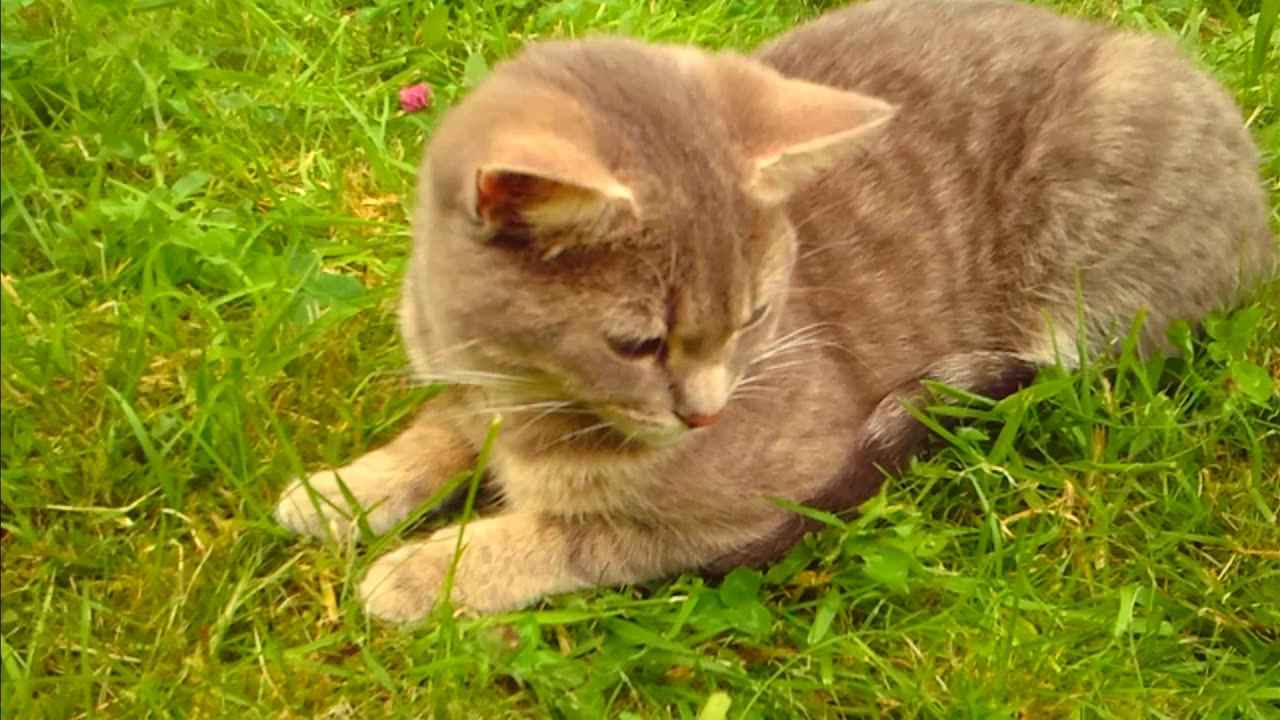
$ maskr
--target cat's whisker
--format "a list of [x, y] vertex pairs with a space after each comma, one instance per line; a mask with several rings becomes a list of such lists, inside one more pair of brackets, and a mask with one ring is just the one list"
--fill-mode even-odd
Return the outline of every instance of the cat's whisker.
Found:
[[573, 403], [559, 401], [545, 402], [515, 403], [504, 405], [482, 405], [469, 408], [465, 411], [474, 414], [486, 414], [491, 415], [524, 413], [529, 412], [538, 412], [542, 415], [549, 414], [591, 414], [589, 411], [575, 408]]
[[561, 401], [546, 401], [542, 402], [512, 403], [505, 405], [497, 405], [481, 406], [477, 408], [482, 411], [495, 414], [529, 412], [537, 411], [548, 412], [566, 411], [572, 408], [572, 403]]
[[611, 427], [611, 423], [602, 421], [573, 431], [562, 434], [555, 439], [540, 446], [541, 451], [545, 451], [584, 435]]
[[750, 394], [759, 395], [770, 395], [775, 396], [784, 391], [778, 384], [768, 382], [783, 373], [763, 373], [751, 378], [752, 382], [741, 381], [730, 393], [730, 398], [737, 397], [745, 397]]
[[816, 348], [826, 348], [845, 349], [841, 343], [822, 337], [825, 331], [835, 326], [829, 323], [812, 323], [777, 338], [750, 361], [749, 365], [752, 366], [786, 354], [805, 349]]
[[822, 331], [833, 326], [829, 323], [813, 323], [794, 330], [778, 337], [773, 339], [769, 347], [774, 347], [807, 338], [819, 336]]
[[533, 387], [538, 385], [538, 380], [531, 378], [492, 372], [461, 370], [446, 370], [431, 373], [425, 376], [420, 376], [420, 380], [428, 384], [437, 384], [484, 387]]
[[448, 381], [443, 377], [453, 371], [436, 369], [436, 365], [445, 364], [446, 360], [459, 354], [479, 344], [479, 340], [467, 340], [446, 347], [434, 349], [422, 358], [427, 367], [431, 369], [424, 373], [411, 366], [405, 368], [414, 383], [422, 385], [442, 384]]
[[741, 390], [765, 388], [774, 389], [764, 382], [769, 378], [769, 373], [758, 373], [758, 374], [746, 377], [735, 386], [735, 390]]
[[784, 340], [798, 336], [805, 333], [828, 328], [834, 328], [839, 327], [835, 324], [830, 322], [815, 322], [795, 329], [788, 333], [776, 339], [776, 341]]
[[514, 432], [513, 437], [520, 437], [531, 429], [537, 426], [540, 421], [552, 415], [575, 415], [580, 416], [584, 415], [591, 416], [597, 414], [585, 408], [576, 407], [574, 403], [566, 402], [564, 406], [549, 408], [540, 413], [533, 418], [525, 422]]
[[777, 342], [767, 347], [750, 361], [751, 366], [788, 353], [810, 348], [829, 347], [842, 347], [839, 343], [829, 340], [821, 339], [816, 335], [807, 335], [794, 338], [789, 338], [784, 341]]
[[523, 384], [528, 384], [534, 381], [529, 377], [492, 372], [468, 370], [454, 370], [445, 372], [438, 374], [441, 378], [446, 380], [453, 379], [474, 379], [498, 382], [505, 382]]
[[788, 289], [788, 293], [805, 293], [822, 292], [831, 293], [852, 298], [859, 297], [859, 295], [846, 289], [829, 286], [799, 286]]
[[758, 362], [765, 361], [784, 354], [810, 348], [838, 348], [843, 346], [840, 343], [828, 340], [822, 340], [814, 338], [812, 339], [800, 340], [778, 347], [772, 349], [754, 358], [753, 362]]
[[442, 411], [442, 416], [460, 420], [501, 415], [515, 415], [521, 413], [527, 413], [538, 412], [537, 416], [532, 420], [522, 424], [531, 424], [542, 418], [552, 414], [575, 415], [590, 415], [589, 411], [574, 407], [574, 403], [566, 401], [543, 401], [541, 402], [515, 403], [503, 405], [480, 405], [450, 408]]
[[438, 361], [448, 356], [457, 354], [478, 345], [480, 340], [474, 340], [463, 341], [446, 347], [435, 349], [425, 358], [430, 362]]
[[783, 375], [798, 368], [807, 367], [811, 365], [808, 361], [802, 360], [797, 360], [788, 362], [775, 364], [761, 369], [757, 375], [762, 381], [766, 378], [772, 378], [776, 376]]
[[404, 385], [411, 386], [415, 384], [415, 379], [410, 368], [406, 367], [398, 367], [400, 368], [375, 370], [368, 375], [367, 382], [371, 385], [377, 386], [398, 385]]
[[748, 400], [767, 400], [769, 401], [778, 399], [779, 395], [776, 388], [764, 386], [759, 386], [755, 387], [742, 389], [736, 389], [729, 397], [729, 402]]

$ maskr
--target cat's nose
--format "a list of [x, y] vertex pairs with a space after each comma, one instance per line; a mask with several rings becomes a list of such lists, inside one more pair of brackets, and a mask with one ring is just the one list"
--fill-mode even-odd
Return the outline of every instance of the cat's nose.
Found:
[[723, 409], [713, 414], [700, 414], [692, 413], [678, 415], [681, 419], [689, 428], [693, 429], [705, 427], [712, 425], [719, 421], [723, 415]]

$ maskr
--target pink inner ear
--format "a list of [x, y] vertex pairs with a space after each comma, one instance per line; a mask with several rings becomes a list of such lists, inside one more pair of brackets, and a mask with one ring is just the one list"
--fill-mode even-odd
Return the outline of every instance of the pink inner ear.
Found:
[[520, 222], [522, 218], [522, 210], [531, 204], [539, 201], [541, 195], [545, 195], [547, 180], [530, 175], [506, 170], [481, 168], [477, 170], [475, 179], [476, 189], [475, 210], [477, 217], [489, 224], [504, 225]]

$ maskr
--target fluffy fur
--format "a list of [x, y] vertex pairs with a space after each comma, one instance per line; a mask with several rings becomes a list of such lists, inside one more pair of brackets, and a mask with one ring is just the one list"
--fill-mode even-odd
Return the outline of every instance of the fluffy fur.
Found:
[[[768, 496], [842, 512], [853, 509], [926, 443], [929, 435], [903, 406], [920, 400], [924, 378], [999, 397], [1030, 381], [1040, 363], [1075, 362], [1079, 352], [1106, 352], [1144, 311], [1143, 350], [1162, 351], [1168, 322], [1200, 319], [1273, 271], [1276, 259], [1254, 147], [1229, 94], [1162, 39], [1123, 33], [1026, 6], [985, 1], [877, 0], [828, 14], [746, 56], [612, 38], [536, 43], [502, 65], [441, 122], [422, 164], [415, 238], [404, 289], [401, 325], [414, 370], [426, 381], [451, 384], [400, 438], [340, 469], [290, 486], [276, 511], [285, 527], [315, 535], [354, 533], [345, 486], [382, 533], [472, 462], [495, 413], [504, 419], [489, 466], [502, 511], [468, 525], [453, 587], [454, 602], [476, 613], [526, 606], [546, 595], [700, 569], [712, 572], [775, 559], [811, 528]], [[433, 608], [454, 553], [456, 529], [448, 528], [375, 561], [359, 591], [371, 614], [398, 622], [420, 618]]]

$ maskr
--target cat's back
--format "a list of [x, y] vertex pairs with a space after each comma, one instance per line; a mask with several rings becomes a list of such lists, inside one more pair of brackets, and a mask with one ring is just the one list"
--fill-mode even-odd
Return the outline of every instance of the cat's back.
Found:
[[[800, 225], [801, 256], [823, 259], [798, 266], [799, 281], [816, 286], [843, 286], [846, 296], [876, 298], [857, 317], [874, 313], [885, 328], [906, 327], [914, 317], [931, 316], [936, 324], [912, 342], [945, 347], [1019, 346], [1021, 328], [1033, 324], [1048, 302], [1070, 327], [1077, 269], [1101, 339], [1104, 326], [1125, 322], [1140, 308], [1152, 308], [1149, 343], [1159, 344], [1166, 320], [1198, 317], [1234, 295], [1241, 267], [1265, 277], [1275, 265], [1276, 251], [1267, 223], [1256, 149], [1230, 94], [1166, 38], [1127, 32], [1022, 3], [993, 0], [871, 0], [828, 13], [765, 44], [755, 56], [784, 75], [872, 95], [899, 106], [881, 137], [792, 200]], [[850, 274], [848, 268], [880, 270]]]
[[952, 96], [972, 100], [978, 96], [1008, 95], [1010, 90], [1046, 88], [1062, 75], [1072, 60], [1082, 61], [1111, 33], [1099, 25], [1069, 18], [1035, 6], [999, 0], [875, 0], [849, 5], [798, 27], [762, 47], [756, 56], [785, 75], [848, 89], [857, 89], [909, 107], [928, 101], [931, 105]]

